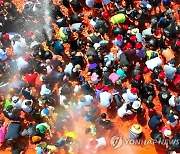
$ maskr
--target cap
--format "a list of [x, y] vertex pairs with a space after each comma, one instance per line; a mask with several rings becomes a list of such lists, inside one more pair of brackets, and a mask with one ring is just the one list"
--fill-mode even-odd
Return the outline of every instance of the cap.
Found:
[[108, 86], [104, 86], [103, 90], [105, 91], [109, 91], [109, 87]]
[[20, 98], [17, 96], [13, 96], [12, 98], [12, 102], [14, 102], [18, 100]]
[[149, 4], [146, 5], [146, 6], [148, 10], [151, 10], [152, 6]]
[[101, 83], [99, 83], [96, 85], [96, 89], [101, 90], [103, 87]]
[[30, 60], [30, 57], [29, 56], [25, 56], [22, 58], [26, 61]]
[[180, 47], [180, 41], [179, 39], [176, 43], [177, 46]]
[[135, 45], [136, 50], [137, 49], [141, 49], [143, 47], [141, 43], [139, 42], [138, 41]]
[[134, 101], [132, 105], [133, 110], [134, 109], [138, 109], [141, 105], [141, 102], [139, 101]]
[[139, 74], [135, 76], [135, 78], [138, 82], [140, 80], [141, 76], [140, 74]]
[[130, 41], [133, 42], [135, 42], [137, 38], [136, 37], [135, 35], [134, 35], [130, 37]]
[[159, 79], [164, 79], [166, 76], [164, 72], [160, 72], [158, 76]]
[[117, 40], [121, 40], [122, 39], [122, 35], [118, 34], [116, 38]]
[[128, 49], [131, 49], [132, 47], [131, 43], [128, 42], [126, 45], [127, 50]]
[[171, 130], [166, 129], [164, 132], [164, 136], [169, 137], [173, 134], [172, 133]]
[[8, 40], [9, 38], [9, 34], [7, 33], [3, 35], [3, 39]]
[[132, 94], [135, 94], [139, 92], [140, 91], [136, 88], [131, 88], [130, 90]]
[[4, 1], [0, 0], [0, 6], [4, 3], [2, 2]]
[[34, 143], [40, 141], [41, 141], [41, 137], [39, 136], [33, 136], [32, 139], [33, 144]]
[[125, 30], [128, 30], [129, 26], [128, 25], [124, 25], [121, 27]]
[[148, 67], [144, 67], [143, 72], [146, 73], [149, 71]]
[[42, 111], [44, 115], [49, 115], [49, 113], [50, 113], [48, 108], [44, 108]]
[[38, 128], [40, 132], [40, 133], [44, 134], [45, 132], [45, 127], [42, 125], [41, 124]]

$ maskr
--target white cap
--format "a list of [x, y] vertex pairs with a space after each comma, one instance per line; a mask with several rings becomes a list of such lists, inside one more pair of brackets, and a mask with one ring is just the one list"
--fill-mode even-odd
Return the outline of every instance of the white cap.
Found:
[[141, 105], [141, 102], [139, 101], [134, 101], [132, 105], [133, 110], [134, 109], [138, 109]]
[[148, 10], [151, 10], [152, 8], [153, 7], [149, 4], [146, 5], [148, 6], [146, 6]]
[[172, 133], [171, 130], [166, 129], [164, 132], [164, 136], [169, 137], [173, 134]]
[[13, 96], [12, 99], [13, 102], [17, 101], [19, 98], [18, 96]]

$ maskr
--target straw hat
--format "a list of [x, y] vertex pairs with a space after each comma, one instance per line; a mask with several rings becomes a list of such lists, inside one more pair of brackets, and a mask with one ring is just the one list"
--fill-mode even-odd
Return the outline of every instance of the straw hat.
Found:
[[131, 127], [131, 131], [134, 133], [138, 134], [142, 133], [142, 126], [141, 126], [138, 124], [133, 124]]
[[164, 132], [164, 136], [169, 137], [173, 134], [172, 133], [171, 130], [166, 129]]

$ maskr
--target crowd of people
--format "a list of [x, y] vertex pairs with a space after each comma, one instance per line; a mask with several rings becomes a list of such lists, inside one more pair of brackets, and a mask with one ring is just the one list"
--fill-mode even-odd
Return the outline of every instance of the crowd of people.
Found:
[[[0, 137], [1, 149], [11, 147], [12, 154], [18, 154], [27, 150], [29, 143], [35, 145], [37, 154], [48, 154], [63, 150], [67, 153], [71, 153], [82, 152], [78, 147], [79, 138], [78, 134], [72, 125], [76, 125], [76, 121], [80, 119], [85, 125], [85, 123], [90, 125], [81, 133], [85, 135], [90, 134], [92, 137], [84, 148], [95, 154], [99, 148], [108, 146], [108, 140], [101, 130], [107, 131], [113, 131], [116, 125], [112, 118], [108, 117], [110, 111], [114, 113], [121, 119], [130, 117], [137, 115], [146, 121], [151, 131], [150, 135], [152, 139], [160, 140], [165, 139], [170, 141], [174, 140], [178, 140], [179, 142], [169, 142], [164, 148], [167, 154], [172, 153], [176, 153], [180, 149], [179, 117], [180, 107], [180, 63], [179, 59], [180, 53], [180, 25], [179, 21], [180, 9], [174, 9], [175, 5], [180, 6], [179, 0], [143, 0], [139, 2], [128, 0], [123, 1], [119, 0], [63, 0], [55, 3], [51, 0], [45, 2], [42, 0], [29, 0], [25, 2], [21, 10], [17, 10], [17, 6], [10, 0], [0, 0], [0, 86], [1, 102]], [[134, 138], [141, 138], [143, 131], [142, 129], [141, 135], [136, 136], [135, 129], [141, 129], [140, 123], [135, 125], [131, 131], [131, 138], [134, 131]], [[149, 114], [148, 120], [143, 116], [148, 112]], [[160, 106], [161, 110], [157, 110], [156, 106]], [[68, 12], [64, 12], [64, 8], [68, 10]], [[103, 113], [102, 109], [108, 109]]]

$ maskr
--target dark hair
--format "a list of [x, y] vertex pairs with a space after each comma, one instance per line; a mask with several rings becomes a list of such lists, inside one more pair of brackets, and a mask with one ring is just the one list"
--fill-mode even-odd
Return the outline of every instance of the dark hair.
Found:
[[102, 113], [101, 116], [102, 119], [106, 119], [106, 113]]
[[68, 143], [72, 142], [73, 138], [72, 140], [72, 137], [67, 137], [66, 139], [66, 143]]
[[27, 101], [26, 103], [25, 101], [25, 105], [30, 105], [31, 103], [31, 101]]
[[5, 109], [8, 111], [12, 111], [13, 107], [14, 106], [10, 105]]
[[6, 145], [11, 146], [13, 144], [13, 140], [11, 138], [6, 141]]
[[4, 122], [4, 120], [0, 120], [0, 126], [2, 126]]

